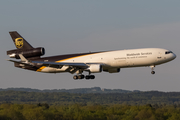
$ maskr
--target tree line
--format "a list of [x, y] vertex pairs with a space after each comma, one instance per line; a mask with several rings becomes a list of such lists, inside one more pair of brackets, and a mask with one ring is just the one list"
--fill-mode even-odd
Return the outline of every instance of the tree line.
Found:
[[113, 105], [102, 105], [96, 104], [88, 106], [88, 105], [75, 104], [71, 105], [61, 105], [57, 106], [51, 105], [50, 106], [46, 103], [30, 104], [18, 104], [2, 103], [4, 104], [0, 104], [0, 120], [179, 120], [180, 116], [180, 106], [170, 105], [156, 105], [152, 106], [151, 104], [143, 105], [135, 105], [137, 106], [115, 104]]
[[152, 105], [156, 104], [161, 105], [159, 104], [174, 105], [179, 105], [180, 103], [180, 92], [160, 92], [156, 91], [142, 92], [121, 93], [88, 93], [84, 94], [80, 93], [76, 93], [58, 92], [34, 92], [16, 91], [0, 91], [0, 103], [25, 103], [32, 104], [43, 103], [47, 103], [51, 105], [62, 105], [75, 104], [75, 103], [88, 105], [99, 104], [105, 105], [114, 104], [122, 104], [135, 105], [139, 105], [152, 104]]
[[93, 87], [91, 88], [83, 88], [67, 89], [51, 89], [53, 90], [46, 89], [42, 90], [29, 88], [10, 88], [4, 89], [0, 88], [0, 91], [11, 91], [9, 90], [15, 91], [19, 91], [34, 92], [61, 92], [76, 93], [124, 93], [137, 92], [141, 92], [137, 90], [132, 91], [128, 90], [116, 89], [102, 89], [99, 87]]

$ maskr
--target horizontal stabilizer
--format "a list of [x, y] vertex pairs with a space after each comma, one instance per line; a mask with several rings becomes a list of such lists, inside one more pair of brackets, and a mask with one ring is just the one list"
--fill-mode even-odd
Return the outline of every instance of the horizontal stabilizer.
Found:
[[24, 63], [20, 61], [8, 60], [6, 61], [8, 61], [21, 64], [28, 66], [32, 66], [30, 67], [34, 66], [26, 63]]

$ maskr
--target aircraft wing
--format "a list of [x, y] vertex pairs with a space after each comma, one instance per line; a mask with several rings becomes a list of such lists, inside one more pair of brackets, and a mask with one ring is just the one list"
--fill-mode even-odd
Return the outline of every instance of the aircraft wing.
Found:
[[65, 66], [69, 66], [78, 68], [85, 69], [89, 67], [87, 64], [83, 63], [72, 63], [58, 62], [50, 62], [36, 61], [32, 61], [30, 62], [35, 63], [41, 65], [53, 67], [57, 68], [60, 67]]

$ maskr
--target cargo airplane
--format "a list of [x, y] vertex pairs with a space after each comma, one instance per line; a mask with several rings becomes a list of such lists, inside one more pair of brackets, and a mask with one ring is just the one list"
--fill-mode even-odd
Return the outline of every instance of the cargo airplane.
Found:
[[[19, 68], [36, 71], [38, 72], [51, 73], [55, 73], [68, 72], [72, 74], [77, 73], [73, 77], [74, 80], [81, 79], [93, 79], [96, 77], [91, 73], [99, 73], [103, 71], [106, 72], [113, 73], [119, 73], [121, 68], [136, 67], [150, 66], [152, 75], [153, 74], [155, 74], [154, 67], [161, 64], [171, 61], [176, 58], [176, 55], [171, 51], [165, 49], [157, 48], [150, 48], [136, 49], [122, 50], [110, 51], [94, 52], [84, 53], [70, 54], [62, 55], [47, 57], [40, 57], [45, 54], [45, 49], [42, 47], [35, 48], [30, 45], [18, 32], [14, 31], [10, 32], [9, 32], [15, 45], [17, 49], [7, 51], [7, 56], [8, 54], [10, 58], [21, 59], [20, 61], [11, 60], [7, 60], [13, 62], [14, 62], [14, 66]], [[83, 71], [87, 71], [89, 75], [83, 75]]]

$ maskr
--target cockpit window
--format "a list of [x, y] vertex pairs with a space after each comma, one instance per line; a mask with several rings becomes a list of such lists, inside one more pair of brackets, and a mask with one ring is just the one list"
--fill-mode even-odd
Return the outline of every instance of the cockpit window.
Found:
[[174, 53], [172, 51], [166, 51], [165, 54], [167, 54]]

